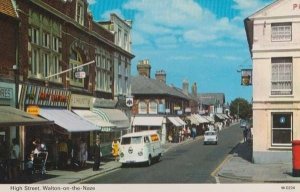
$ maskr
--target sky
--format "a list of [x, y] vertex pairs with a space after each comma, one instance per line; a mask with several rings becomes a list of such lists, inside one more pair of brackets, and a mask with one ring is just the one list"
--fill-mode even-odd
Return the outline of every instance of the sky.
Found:
[[159, 70], [164, 70], [167, 75], [167, 84], [182, 88], [183, 81], [187, 80], [191, 86], [196, 81], [199, 93], [224, 93], [226, 102], [230, 102], [239, 97], [244, 98], [250, 102], [252, 99], [252, 86], [241, 86], [241, 75], [238, 70], [252, 68], [252, 62], [248, 46], [243, 20], [274, 1], [275, 0], [88, 0], [89, 4], [89, 9], [92, 13], [95, 21], [108, 21], [110, 13], [115, 13], [124, 19], [133, 21], [132, 32], [132, 52], [135, 56], [131, 63], [132, 65], [132, 75], [137, 75], [137, 65], [140, 60], [149, 59], [151, 66], [151, 77], [154, 78], [155, 72]]

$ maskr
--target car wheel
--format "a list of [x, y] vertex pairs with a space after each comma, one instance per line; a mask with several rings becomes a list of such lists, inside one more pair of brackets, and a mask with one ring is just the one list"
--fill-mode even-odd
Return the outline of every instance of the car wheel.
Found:
[[157, 158], [157, 162], [161, 161], [161, 159], [162, 155], [160, 153]]
[[151, 166], [152, 162], [152, 158], [151, 155], [149, 155], [147, 163], [148, 166]]

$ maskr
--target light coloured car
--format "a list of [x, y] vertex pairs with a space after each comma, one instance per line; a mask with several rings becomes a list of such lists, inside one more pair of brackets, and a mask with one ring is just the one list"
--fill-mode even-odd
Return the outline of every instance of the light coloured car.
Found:
[[204, 134], [204, 145], [207, 144], [212, 144], [210, 143], [214, 144], [218, 144], [218, 138], [217, 133], [216, 131], [208, 130], [210, 131], [206, 131]]

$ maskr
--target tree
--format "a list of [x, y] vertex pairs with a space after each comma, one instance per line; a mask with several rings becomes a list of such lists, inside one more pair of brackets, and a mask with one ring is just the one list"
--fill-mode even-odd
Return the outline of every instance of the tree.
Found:
[[252, 117], [252, 104], [250, 103], [246, 100], [242, 98], [236, 98], [236, 99], [232, 101], [230, 105], [230, 109], [231, 115], [236, 115], [243, 119], [249, 118]]

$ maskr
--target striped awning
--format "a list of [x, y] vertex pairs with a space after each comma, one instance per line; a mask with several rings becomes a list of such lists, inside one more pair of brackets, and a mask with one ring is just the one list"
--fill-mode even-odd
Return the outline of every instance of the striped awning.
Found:
[[179, 122], [178, 121], [176, 117], [167, 117], [170, 122], [173, 122], [171, 123], [177, 127], [184, 126]]
[[103, 120], [111, 123], [112, 124], [116, 125], [117, 128], [122, 129], [128, 129], [130, 125], [129, 123], [129, 119], [125, 114], [125, 113], [120, 110], [116, 109], [98, 108], [93, 108], [92, 111], [93, 112], [100, 116]]

